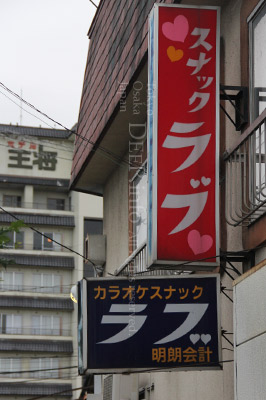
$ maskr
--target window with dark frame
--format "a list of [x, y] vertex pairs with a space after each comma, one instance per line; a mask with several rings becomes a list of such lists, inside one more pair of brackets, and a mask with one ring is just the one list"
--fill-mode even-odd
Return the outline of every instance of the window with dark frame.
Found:
[[[266, 28], [266, 2], [264, 1], [258, 3], [257, 7], [256, 7], [248, 18], [249, 30], [249, 47], [250, 83], [250, 118], [252, 122], [257, 119], [266, 108], [266, 50], [265, 46]], [[252, 139], [252, 145], [254, 153], [253, 161], [254, 169], [250, 178], [254, 180], [254, 189], [252, 193], [252, 200], [255, 205], [260, 203], [266, 197], [266, 180], [265, 176], [266, 154], [265, 135], [266, 137], [265, 125], [262, 125], [260, 129], [257, 129], [256, 133]]]
[[133, 250], [138, 248], [146, 241], [147, 237], [147, 176], [146, 167], [144, 166], [132, 181], [131, 186], [132, 203], [131, 206], [130, 217], [133, 227]]
[[9, 195], [3, 195], [3, 206], [8, 207], [14, 207], [21, 208], [22, 206], [22, 198], [21, 196]]
[[10, 239], [9, 242], [4, 245], [5, 248], [10, 248], [23, 249], [24, 247], [24, 232], [7, 232], [6, 234], [9, 238]]
[[48, 198], [47, 201], [47, 209], [52, 210], [65, 210], [65, 201], [64, 199], [54, 198]]
[[249, 27], [249, 42], [250, 86], [250, 112], [251, 121], [253, 121], [266, 109], [266, 76], [265, 72], [266, 68], [266, 51], [265, 47], [266, 27], [266, 2], [260, 2], [249, 17], [248, 19]]

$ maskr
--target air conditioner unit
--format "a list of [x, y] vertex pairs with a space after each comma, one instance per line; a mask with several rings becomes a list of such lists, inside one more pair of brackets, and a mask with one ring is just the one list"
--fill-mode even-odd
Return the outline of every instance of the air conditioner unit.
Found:
[[86, 239], [85, 240], [85, 257], [91, 261], [97, 266], [103, 266], [106, 260], [106, 235], [101, 235], [95, 234], [97, 235], [87, 235]]

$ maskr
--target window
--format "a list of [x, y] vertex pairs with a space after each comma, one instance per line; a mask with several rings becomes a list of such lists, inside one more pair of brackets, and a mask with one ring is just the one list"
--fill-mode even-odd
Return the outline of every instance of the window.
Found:
[[[258, 6], [253, 12], [249, 18], [250, 44], [250, 84], [251, 88], [250, 92], [251, 98], [251, 121], [254, 121], [266, 108], [266, 76], [265, 72], [266, 68], [266, 49], [264, 44], [266, 35], [266, 1], [262, 6], [261, 1]], [[262, 124], [251, 137], [250, 144], [250, 152], [253, 153], [253, 157], [251, 161], [253, 165], [250, 169], [250, 182], [253, 189], [251, 193], [251, 197], [250, 201], [255, 205], [259, 205], [265, 201], [266, 193], [265, 165], [266, 161], [265, 134], [265, 124]]]
[[21, 334], [22, 332], [22, 317], [21, 315], [9, 314], [0, 314], [0, 333], [3, 334]]
[[45, 237], [41, 235], [36, 232], [34, 232], [34, 250], [42, 250], [55, 251], [59, 251], [61, 250], [61, 246], [54, 242], [53, 243], [53, 239], [59, 243], [61, 243], [61, 234], [59, 233], [54, 233], [42, 232], [46, 237]]
[[250, 51], [250, 81], [251, 88], [250, 92], [251, 98], [251, 119], [252, 121], [258, 117], [262, 113], [266, 107], [266, 76], [265, 72], [266, 68], [266, 50], [265, 46], [266, 28], [266, 2], [264, 5], [257, 10], [256, 8], [249, 18], [250, 43], [249, 47]]
[[48, 198], [47, 201], [47, 209], [54, 210], [65, 210], [65, 200], [63, 199], [58, 199]]
[[31, 331], [33, 335], [60, 335], [60, 326], [61, 318], [58, 316], [54, 316], [50, 315], [46, 316], [40, 315], [35, 315], [33, 316], [32, 317], [32, 327]]
[[61, 293], [62, 286], [61, 285], [61, 281], [62, 277], [59, 275], [54, 274], [34, 273], [33, 276], [33, 291], [47, 293]]
[[140, 246], [146, 241], [147, 237], [147, 176], [146, 171], [141, 171], [135, 178], [132, 183], [132, 194], [133, 198], [132, 205], [130, 213], [130, 218], [133, 225], [133, 248], [136, 249]]
[[21, 359], [16, 358], [0, 358], [0, 374], [6, 372], [12, 372], [9, 374], [5, 374], [5, 377], [9, 377], [16, 378], [21, 376]]
[[85, 219], [84, 222], [84, 237], [86, 237], [88, 235], [92, 235], [96, 234], [101, 235], [103, 234], [103, 222], [102, 220], [92, 219]]
[[4, 195], [3, 198], [3, 206], [10, 207], [21, 207], [22, 205], [22, 200], [21, 196], [8, 195]]
[[54, 358], [42, 358], [38, 359], [32, 359], [30, 363], [30, 370], [34, 371], [35, 372], [31, 372], [31, 377], [34, 378], [58, 378], [59, 376], [59, 369], [58, 371], [59, 365], [59, 360]]
[[0, 283], [0, 286], [1, 290], [22, 290], [23, 286], [23, 273], [17, 272], [10, 272], [2, 271]]
[[5, 248], [10, 248], [23, 249], [24, 247], [24, 232], [7, 232], [6, 234], [9, 238], [10, 239], [9, 242], [4, 245]]

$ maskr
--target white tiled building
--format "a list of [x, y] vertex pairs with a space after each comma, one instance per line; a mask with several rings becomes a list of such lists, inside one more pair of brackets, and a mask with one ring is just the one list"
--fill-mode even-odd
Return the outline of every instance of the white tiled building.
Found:
[[[94, 196], [72, 192], [68, 189], [73, 148], [74, 136], [62, 130], [5, 125], [0, 125], [0, 145], [1, 161], [0, 184], [0, 205], [6, 212], [0, 210], [0, 226], [8, 226], [14, 219], [13, 215], [27, 223], [19, 232], [10, 234], [10, 242], [0, 252], [0, 257], [15, 261], [0, 269], [0, 399], [15, 398], [25, 399], [50, 395], [47, 399], [52, 398], [77, 399], [80, 392], [70, 390], [82, 386], [81, 378], [77, 377], [76, 308], [69, 296], [71, 286], [84, 276], [84, 259], [76, 253], [83, 254], [85, 233], [102, 233], [102, 200]], [[93, 269], [87, 263], [86, 272], [93, 273]], [[51, 394], [64, 391], [57, 397]], [[37, 231], [44, 233], [46, 237], [42, 236]]]

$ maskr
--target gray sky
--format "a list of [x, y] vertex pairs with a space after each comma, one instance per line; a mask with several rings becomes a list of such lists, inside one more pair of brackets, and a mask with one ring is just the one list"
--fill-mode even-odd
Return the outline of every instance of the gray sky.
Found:
[[[77, 121], [82, 87], [89, 42], [87, 34], [96, 9], [88, 0], [0, 0], [1, 21], [0, 26], [0, 82], [21, 96], [30, 103], [70, 129]], [[2, 94], [4, 94], [20, 105], [20, 101], [0, 87], [0, 124], [20, 124], [21, 109]], [[47, 127], [47, 125], [22, 110], [22, 125]], [[54, 127], [54, 123], [46, 119], [26, 106], [21, 106]], [[99, 0], [94, 0], [94, 3], [99, 4]]]

